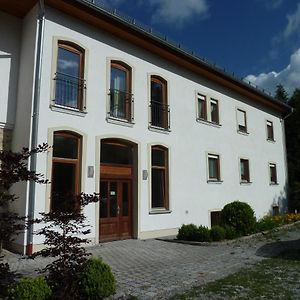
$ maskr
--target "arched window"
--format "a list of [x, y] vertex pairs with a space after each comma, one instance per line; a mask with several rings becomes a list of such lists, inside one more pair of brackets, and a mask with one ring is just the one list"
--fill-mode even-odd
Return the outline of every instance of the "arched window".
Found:
[[167, 90], [167, 82], [162, 78], [158, 76], [151, 76], [151, 101], [150, 105], [151, 109], [151, 126], [157, 127], [165, 129], [169, 129], [169, 110]]
[[168, 149], [162, 146], [156, 145], [151, 147], [151, 193], [152, 199], [151, 204], [151, 208], [154, 209], [160, 208], [169, 209], [169, 177], [168, 172], [169, 174], [168, 167]]
[[131, 68], [127, 65], [121, 62], [117, 61], [111, 61], [110, 88], [110, 105], [109, 116], [111, 117], [125, 120], [129, 122], [133, 121], [133, 111], [132, 107], [133, 103], [133, 97], [131, 93]]
[[58, 131], [54, 133], [53, 142], [52, 176], [51, 181], [51, 210], [55, 211], [67, 209], [73, 209], [77, 208], [77, 203], [76, 198], [80, 193], [80, 184], [81, 162], [81, 137], [71, 132], [63, 131]]
[[85, 91], [84, 68], [84, 49], [83, 49], [75, 44], [65, 41], [58, 41], [57, 60], [57, 68], [54, 80], [56, 81], [55, 88], [55, 105], [81, 110], [85, 109], [84, 101]]

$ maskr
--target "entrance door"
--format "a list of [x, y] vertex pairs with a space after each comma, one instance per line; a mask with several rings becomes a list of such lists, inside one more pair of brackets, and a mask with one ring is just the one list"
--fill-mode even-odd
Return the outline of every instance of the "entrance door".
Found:
[[100, 181], [100, 241], [103, 241], [132, 238], [132, 205], [131, 180], [113, 180], [115, 179], [109, 180], [105, 179]]

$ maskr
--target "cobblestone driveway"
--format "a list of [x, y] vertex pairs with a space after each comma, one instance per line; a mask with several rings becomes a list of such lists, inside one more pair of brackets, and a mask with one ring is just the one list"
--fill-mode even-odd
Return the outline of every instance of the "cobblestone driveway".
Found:
[[[264, 258], [256, 255], [256, 251], [268, 242], [265, 238], [260, 238], [254, 237], [227, 243], [220, 243], [203, 246], [198, 246], [183, 244], [173, 243], [157, 240], [129, 240], [106, 243], [96, 246], [90, 247], [89, 250], [94, 256], [100, 256], [111, 266], [116, 278], [118, 284], [117, 288], [118, 290], [117, 297], [124, 295], [132, 295], [136, 296], [140, 299], [165, 299], [177, 292], [181, 292], [195, 285], [199, 285], [228, 275], [237, 271], [244, 266], [252, 264]], [[25, 274], [30, 274], [34, 273], [36, 269], [44, 266], [47, 262], [45, 259], [39, 258], [33, 261], [22, 259], [20, 260], [18, 256], [8, 253], [6, 257], [13, 269], [17, 270]], [[300, 237], [299, 231], [283, 231], [280, 236], [281, 240], [292, 240]]]

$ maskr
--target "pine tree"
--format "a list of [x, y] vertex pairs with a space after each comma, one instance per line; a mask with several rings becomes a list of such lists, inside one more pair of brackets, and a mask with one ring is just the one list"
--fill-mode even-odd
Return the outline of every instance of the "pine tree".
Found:
[[288, 102], [289, 98], [287, 93], [282, 84], [278, 84], [276, 87], [275, 97], [274, 98], [279, 101], [286, 103]]

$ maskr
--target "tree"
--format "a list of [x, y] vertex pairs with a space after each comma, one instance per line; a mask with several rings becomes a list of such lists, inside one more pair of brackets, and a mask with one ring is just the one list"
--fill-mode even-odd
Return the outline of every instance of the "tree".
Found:
[[275, 96], [274, 98], [279, 101], [284, 102], [282, 103], [287, 103], [289, 99], [288, 95], [282, 84], [278, 84], [276, 87]]

